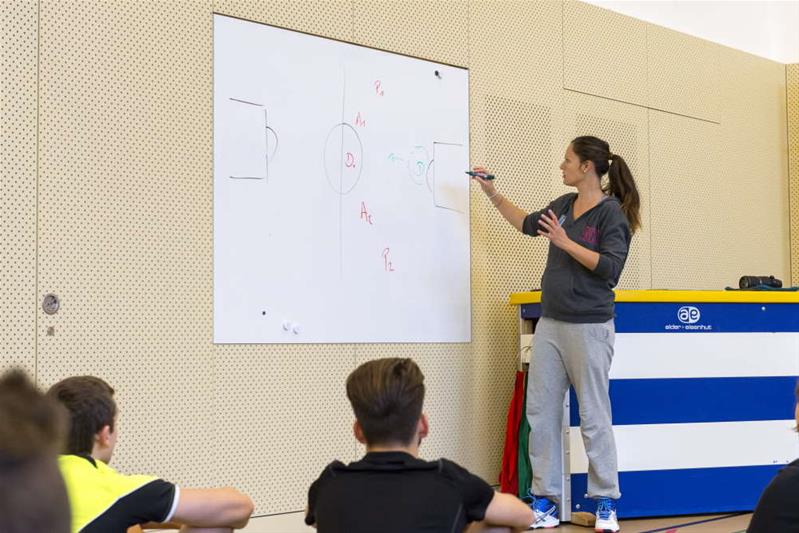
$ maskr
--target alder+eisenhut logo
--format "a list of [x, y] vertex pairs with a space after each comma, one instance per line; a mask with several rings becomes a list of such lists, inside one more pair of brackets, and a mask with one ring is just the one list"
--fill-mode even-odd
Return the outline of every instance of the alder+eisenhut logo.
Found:
[[678, 309], [677, 313], [677, 317], [680, 322], [684, 324], [694, 324], [700, 320], [701, 316], [701, 312], [697, 307], [691, 306], [683, 306]]

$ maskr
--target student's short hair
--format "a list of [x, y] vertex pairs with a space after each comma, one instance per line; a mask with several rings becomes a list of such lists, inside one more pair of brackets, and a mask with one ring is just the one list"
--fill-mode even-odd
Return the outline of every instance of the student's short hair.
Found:
[[92, 376], [77, 376], [64, 379], [50, 388], [48, 395], [59, 401], [68, 411], [70, 422], [67, 441], [65, 449], [66, 453], [87, 455], [91, 453], [96, 435], [106, 424], [113, 431], [116, 412], [116, 405], [113, 398], [114, 389], [102, 379]]
[[13, 370], [0, 377], [0, 530], [7, 533], [26, 533], [32, 531], [45, 531], [55, 533], [68, 533], [70, 529], [70, 517], [69, 504], [65, 487], [57, 466], [56, 455], [63, 439], [65, 423], [63, 409], [55, 402], [41, 393], [21, 370]]
[[347, 395], [367, 441], [370, 445], [393, 443], [407, 444], [411, 442], [421, 415], [425, 391], [424, 376], [413, 359], [385, 358], [367, 362], [361, 365], [350, 374], [346, 383]]

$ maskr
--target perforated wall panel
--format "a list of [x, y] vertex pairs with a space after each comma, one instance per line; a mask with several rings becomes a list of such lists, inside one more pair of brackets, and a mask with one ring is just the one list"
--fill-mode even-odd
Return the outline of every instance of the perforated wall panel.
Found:
[[[511, 382], [516, 363], [517, 345], [510, 342], [516, 338], [515, 309], [506, 303], [508, 294], [539, 287], [546, 256], [546, 242], [522, 234], [505, 221], [475, 184], [475, 203], [481, 207], [481, 216], [472, 220], [472, 247], [483, 261], [473, 276], [473, 314], [474, 388], [483, 398], [473, 404], [481, 419], [481, 447], [491, 452], [498, 466], [500, 450], [489, 443], [504, 432], [500, 414], [505, 409], [512, 387]], [[551, 198], [552, 152], [552, 110], [546, 106], [487, 94], [483, 103], [485, 129], [480, 132], [474, 131], [473, 138], [480, 134], [486, 155], [484, 163], [498, 175], [496, 185], [506, 199], [529, 211], [543, 208]]]
[[33, 377], [36, 365], [36, 75], [37, 43], [38, 39], [37, 2], [29, 0], [14, 0], [0, 4], [0, 73], [3, 79], [3, 89], [0, 95], [0, 119], [3, 125], [3, 140], [0, 150], [2, 155], [0, 201], [0, 373], [11, 367], [22, 367]]
[[269, 0], [265, 1], [253, 0], [213, 0], [213, 8], [214, 12], [322, 36], [348, 41], [352, 39], [353, 15], [353, 6], [350, 0]]
[[468, 2], [461, 0], [439, 0], [435, 2], [420, 0], [406, 0], [386, 2], [353, 0], [353, 34], [354, 42], [377, 48], [460, 66], [468, 66], [468, 13]]
[[[569, 118], [564, 145], [578, 135], [593, 135], [608, 141], [612, 153], [617, 154], [624, 158], [632, 173], [640, 196], [642, 228], [633, 236], [628, 257], [618, 287], [622, 289], [647, 289], [652, 287], [650, 253], [651, 228], [650, 219], [650, 190], [648, 148], [648, 131], [647, 110], [641, 107], [587, 95], [583, 95], [567, 91], [565, 103]], [[607, 184], [607, 174], [604, 179]]]
[[719, 48], [720, 87], [720, 124], [654, 111], [650, 111], [650, 151], [652, 194], [652, 252], [653, 288], [674, 288], [717, 289], [736, 285], [740, 275], [755, 273], [770, 274], [785, 278], [789, 273], [787, 150], [785, 115], [782, 104], [785, 92], [783, 67], [779, 64], [725, 48]]
[[604, 9], [577, 1], [568, 0], [563, 3], [564, 8], [563, 17], [563, 86], [568, 89], [640, 105], [647, 105], [647, 58], [646, 47], [647, 23]]
[[710, 171], [723, 177], [723, 184], [715, 194], [726, 203], [725, 212], [727, 220], [714, 239], [726, 239], [728, 247], [727, 254], [730, 271], [723, 284], [736, 286], [741, 275], [750, 274], [763, 275], [772, 274], [784, 280], [790, 279], [790, 208], [785, 100], [786, 91], [784, 65], [726, 48], [721, 48], [719, 56], [722, 75], [719, 87], [721, 99], [721, 128], [718, 138], [721, 160]]
[[0, 4], [0, 74], [3, 80], [3, 89], [0, 95], [0, 117], [2, 121], [3, 139], [0, 149], [2, 155], [0, 201], [0, 373], [13, 366], [23, 367], [33, 376], [35, 368], [36, 292], [36, 185], [37, 39], [37, 2], [33, 0], [14, 0]]
[[[488, 166], [498, 177], [496, 184], [499, 191], [522, 209], [532, 211], [544, 207], [553, 197], [559, 178], [558, 165], [562, 150], [559, 133], [562, 110], [562, 91], [559, 81], [562, 60], [560, 42], [561, 7], [558, 2], [514, 3], [475, 2], [472, 6], [472, 62], [471, 72], [472, 159], [474, 163]], [[476, 290], [484, 290], [475, 303], [488, 299], [503, 302], [501, 294], [538, 287], [546, 259], [546, 243], [522, 235], [507, 223], [474, 184], [473, 205], [481, 211], [472, 221], [473, 254], [483, 258], [485, 262], [475, 266]], [[490, 319], [481, 315], [484, 306], [478, 305], [475, 312], [476, 329], [515, 326], [515, 321], [500, 323], [513, 309], [492, 308], [501, 314]], [[505, 34], [509, 39], [485, 39], [490, 33]], [[488, 320], [485, 324], [479, 322], [482, 317]]]
[[723, 174], [717, 171], [722, 157], [718, 141], [722, 126], [705, 121], [652, 110], [649, 113], [650, 173], [651, 187], [651, 255], [653, 287], [665, 289], [719, 289], [730, 283], [730, 277], [737, 269], [730, 256], [738, 253], [729, 247], [733, 240], [729, 226], [730, 210], [723, 192], [726, 185]]
[[720, 54], [723, 46], [652, 24], [647, 24], [646, 46], [647, 50], [647, 58], [648, 106], [656, 109], [717, 122], [720, 118]]
[[799, 285], [799, 64], [786, 65], [786, 91], [788, 134], [790, 185], [790, 221], [792, 285]]
[[[217, 476], [216, 445], [212, 442], [214, 369], [211, 346], [211, 82], [211, 5], [194, 2], [65, 2], [41, 0], [39, 231], [38, 293], [55, 292], [62, 298], [62, 311], [51, 317], [39, 313], [39, 375], [44, 386], [70, 375], [93, 374], [105, 378], [117, 390], [120, 438], [113, 463], [123, 471], [158, 474], [186, 486], [213, 484]], [[54, 337], [46, 334], [47, 327], [54, 327]]]
[[[472, 2], [470, 11], [471, 153], [473, 163], [486, 165], [498, 175], [496, 186], [508, 199], [524, 209], [534, 210], [543, 207], [552, 198], [554, 185], [559, 176], [557, 167], [562, 147], [557, 146], [562, 104], [561, 6], [559, 2]], [[473, 354], [466, 376], [471, 414], [453, 413], [474, 432], [473, 445], [457, 450], [458, 457], [471, 457], [466, 464], [492, 482], [497, 480], [501, 454], [499, 440], [504, 434], [504, 418], [517, 364], [517, 322], [514, 308], [506, 304], [509, 293], [539, 287], [546, 255], [546, 242], [521, 235], [505, 221], [475, 184], [472, 197], [472, 232]]]
[[470, 2], [469, 24], [470, 77], [473, 92], [486, 93], [529, 101], [547, 102], [551, 106], [561, 98], [563, 61], [562, 48], [562, 7], [559, 1], [530, 2], [526, 0], [495, 2], [486, 0]]
[[213, 430], [220, 448], [219, 467], [220, 483], [236, 486], [250, 495], [256, 503], [257, 515], [302, 510], [307, 502], [307, 490], [311, 483], [334, 458], [347, 462], [355, 459], [356, 441], [352, 433], [353, 415], [345, 394], [345, 379], [355, 366], [355, 353], [352, 345], [220, 345], [215, 347], [215, 411], [213, 415]]

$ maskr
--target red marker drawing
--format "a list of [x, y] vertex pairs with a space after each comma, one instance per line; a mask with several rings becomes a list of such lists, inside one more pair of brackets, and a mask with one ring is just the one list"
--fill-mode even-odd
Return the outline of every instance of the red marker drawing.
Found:
[[360, 218], [367, 221], [370, 225], [373, 225], [372, 215], [368, 213], [368, 210], [364, 201], [361, 202], [361, 207]]
[[392, 262], [390, 261], [389, 260], [389, 256], [390, 250], [388, 247], [384, 249], [382, 254], [384, 258], [384, 267], [385, 271], [389, 272], [393, 272], [394, 271]]

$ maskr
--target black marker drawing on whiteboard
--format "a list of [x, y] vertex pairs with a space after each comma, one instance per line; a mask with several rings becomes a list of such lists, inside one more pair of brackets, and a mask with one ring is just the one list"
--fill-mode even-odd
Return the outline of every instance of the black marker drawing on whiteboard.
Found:
[[329, 185], [336, 194], [343, 196], [349, 194], [357, 185], [361, 177], [363, 169], [363, 145], [359, 134], [351, 124], [343, 122], [332, 127], [327, 136], [323, 156], [323, 163], [325, 175]]
[[[436, 196], [436, 192], [438, 189], [437, 185], [435, 181], [435, 172], [433, 172], [433, 203], [434, 207], [441, 209], [447, 210], [460, 213], [464, 213], [465, 211], [461, 209], [456, 208], [445, 205], [438, 200]], [[438, 146], [446, 146], [461, 147], [464, 145], [460, 143], [443, 142], [435, 141], [433, 142], [434, 152], [435, 156], [436, 148]], [[468, 184], [467, 189], [468, 191]]]
[[269, 158], [268, 127], [268, 112], [266, 108], [264, 108], [264, 141], [265, 145], [264, 158], [265, 170], [266, 178], [267, 184], [269, 180]]
[[[339, 275], [343, 278], [344, 265], [343, 242], [343, 195], [339, 194], [338, 203], [338, 221], [339, 237], [338, 241], [339, 245]], [[342, 106], [341, 123], [345, 123], [346, 103], [346, 69], [342, 68]], [[339, 163], [339, 191], [343, 191], [343, 184], [344, 166]], [[343, 160], [344, 156], [344, 130], [341, 128], [341, 142], [339, 155]], [[354, 167], [354, 157], [352, 153], [348, 151], [347, 156], [351, 165], [348, 165], [349, 169]]]
[[433, 186], [431, 182], [434, 180], [434, 166], [435, 160], [431, 159], [427, 167], [426, 176], [425, 174], [425, 179], [427, 186], [429, 192], [433, 193]]
[[229, 100], [245, 104], [261, 107], [263, 107], [263, 105], [258, 103], [248, 101], [236, 98], [234, 98], [230, 97]]
[[[270, 166], [276, 155], [279, 143], [277, 132], [269, 125], [268, 118], [268, 112], [266, 108], [264, 110], [264, 120], [265, 128], [264, 132], [265, 140], [265, 156], [266, 174], [267, 182], [269, 181], [270, 171]], [[269, 141], [270, 133], [274, 138], [274, 142], [271, 144], [273, 147], [270, 153], [270, 139]]]
[[276, 132], [273, 128], [268, 126], [266, 128], [267, 136], [271, 135], [273, 138], [272, 144], [268, 144], [268, 146], [272, 146], [271, 154], [268, 154], [269, 160], [271, 163], [275, 158], [279, 143], [278, 136]]
[[[268, 125], [268, 118], [267, 111], [263, 104], [258, 103], [237, 98], [230, 97], [229, 100], [235, 102], [251, 106], [263, 108], [264, 112], [264, 132], [265, 154], [264, 153], [265, 176], [233, 175], [228, 176], [230, 179], [243, 180], [266, 180], [268, 183], [269, 173], [269, 161], [274, 158], [277, 151], [278, 144], [278, 140], [276, 131]], [[274, 147], [270, 154], [269, 147], [269, 140], [270, 132], [274, 139]]]

